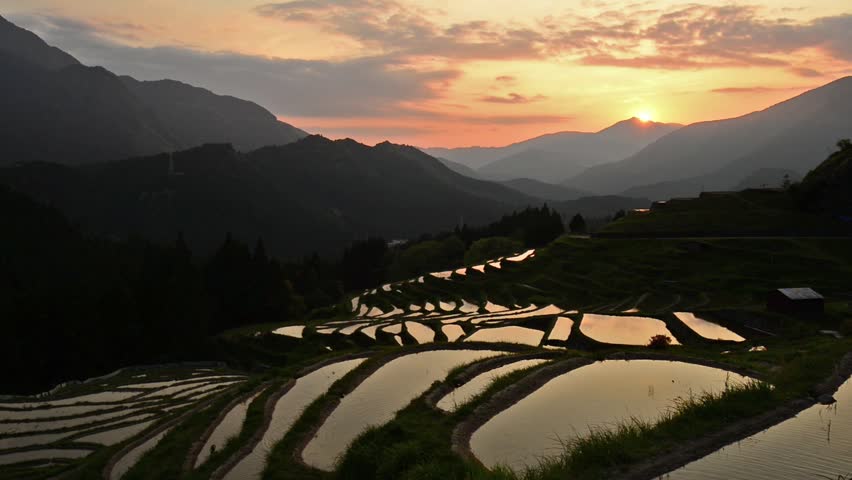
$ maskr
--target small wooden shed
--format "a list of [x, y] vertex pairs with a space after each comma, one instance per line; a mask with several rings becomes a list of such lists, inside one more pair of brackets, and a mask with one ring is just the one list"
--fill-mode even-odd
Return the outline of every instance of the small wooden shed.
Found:
[[768, 296], [767, 305], [767, 309], [774, 312], [790, 315], [808, 317], [818, 317], [824, 315], [824, 297], [812, 289], [804, 287], [798, 288], [783, 288], [772, 291]]

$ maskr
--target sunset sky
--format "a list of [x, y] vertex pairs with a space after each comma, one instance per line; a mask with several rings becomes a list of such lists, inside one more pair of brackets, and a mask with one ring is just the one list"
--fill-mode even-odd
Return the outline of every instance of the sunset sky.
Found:
[[658, 121], [685, 123], [736, 116], [766, 107], [807, 90], [852, 73], [852, 0], [764, 0], [747, 3], [714, 1], [512, 0], [299, 0], [275, 3], [245, 0], [0, 0], [0, 14], [73, 54], [82, 62], [145, 80], [172, 78], [260, 103], [282, 119], [308, 131], [336, 138], [347, 136], [369, 143], [386, 140], [423, 146], [503, 145], [544, 133], [567, 130], [594, 131], [631, 116], [648, 115]]

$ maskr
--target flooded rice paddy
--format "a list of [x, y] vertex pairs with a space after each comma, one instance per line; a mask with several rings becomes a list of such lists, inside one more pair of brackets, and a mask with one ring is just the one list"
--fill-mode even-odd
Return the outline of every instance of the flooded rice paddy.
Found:
[[544, 332], [540, 330], [517, 326], [505, 326], [507, 327], [483, 328], [474, 332], [463, 341], [468, 342], [513, 343], [530, 345], [531, 346], [538, 346], [541, 342], [544, 336]]
[[194, 467], [197, 468], [207, 461], [213, 449], [222, 449], [230, 439], [239, 435], [241, 431], [250, 405], [263, 391], [258, 391], [246, 399], [240, 402], [236, 405], [223, 417], [221, 422], [217, 425], [205, 442], [194, 462]]
[[272, 449], [284, 436], [306, 407], [328, 390], [332, 384], [363, 363], [365, 359], [361, 358], [339, 362], [323, 367], [296, 380], [292, 388], [279, 398], [274, 407], [272, 419], [260, 442], [224, 476], [224, 480], [249, 480], [261, 478], [267, 456]]
[[8, 465], [18, 463], [37, 461], [49, 461], [59, 459], [66, 460], [83, 458], [93, 452], [92, 450], [82, 449], [44, 449], [40, 450], [33, 450], [17, 452], [3, 455], [0, 455], [0, 465]]
[[474, 433], [470, 443], [473, 454], [488, 467], [506, 465], [517, 470], [534, 465], [542, 458], [557, 455], [563, 452], [562, 442], [584, 435], [592, 429], [610, 428], [620, 422], [635, 418], [653, 421], [669, 408], [677, 397], [686, 397], [708, 391], [721, 391], [728, 385], [747, 381], [742, 376], [719, 369], [681, 362], [653, 360], [636, 360], [630, 361], [608, 360], [579, 368], [556, 377], [517, 403], [493, 417]]
[[[49, 463], [52, 455], [57, 454], [57, 459], [73, 459], [92, 452], [90, 447], [94, 445], [111, 446], [127, 441], [143, 433], [167, 418], [175, 418], [172, 412], [179, 409], [183, 410], [244, 380], [240, 375], [217, 375], [215, 370], [205, 369], [168, 371], [165, 378], [156, 368], [147, 373], [132, 375], [123, 374], [116, 379], [104, 379], [98, 386], [66, 387], [60, 390], [59, 398], [45, 398], [34, 401], [25, 398], [18, 402], [4, 402], [0, 408], [0, 455], [6, 463], [43, 460]], [[8, 451], [21, 448], [31, 448], [23, 452]], [[92, 392], [96, 387], [104, 391]], [[151, 379], [143, 383], [139, 379]]]
[[558, 317], [553, 328], [548, 336], [548, 340], [559, 341], [567, 341], [569, 337], [574, 324], [573, 320], [567, 317]]
[[695, 332], [706, 339], [715, 340], [724, 340], [738, 342], [744, 342], [745, 338], [728, 329], [717, 324], [698, 317], [694, 313], [681, 312], [677, 312], [673, 314]]
[[547, 363], [549, 360], [541, 359], [528, 359], [513, 362], [493, 369], [476, 376], [452, 391], [439, 400], [436, 405], [440, 409], [451, 412], [456, 410], [460, 406], [466, 403], [477, 395], [484, 391], [495, 379], [516, 371]]
[[584, 314], [580, 326], [580, 332], [592, 339], [602, 343], [625, 345], [647, 345], [651, 337], [658, 335], [664, 335], [670, 337], [673, 345], [679, 345], [678, 341], [667, 328], [663, 321], [651, 318], [643, 317]]
[[436, 350], [407, 355], [392, 360], [381, 367], [344, 398], [319, 429], [302, 453], [303, 459], [307, 464], [328, 472], [333, 469], [337, 460], [356, 437], [368, 427], [381, 425], [392, 419], [394, 414], [424, 392], [436, 381], [444, 379], [449, 371], [456, 366], [498, 355], [503, 352], [486, 350]]
[[156, 447], [159, 443], [173, 428], [167, 428], [126, 453], [123, 457], [118, 460], [109, 474], [109, 480], [119, 480], [137, 463], [143, 455]]
[[675, 480], [773, 480], [785, 478], [844, 479], [852, 472], [852, 381], [847, 380], [834, 396], [838, 403], [826, 406], [817, 404], [801, 412], [795, 417], [745, 439], [727, 446], [660, 478]]

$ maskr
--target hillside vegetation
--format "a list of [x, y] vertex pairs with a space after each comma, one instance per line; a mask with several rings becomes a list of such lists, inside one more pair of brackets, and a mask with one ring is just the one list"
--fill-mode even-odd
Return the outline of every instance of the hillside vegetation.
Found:
[[704, 192], [696, 198], [678, 198], [656, 203], [650, 212], [635, 212], [608, 225], [599, 233], [604, 236], [776, 236], [852, 235], [852, 223], [849, 219], [852, 206], [849, 193], [852, 189], [852, 168], [850, 164], [852, 149], [845, 141], [839, 143], [840, 149], [815, 169], [799, 184], [791, 184], [781, 189], [751, 189], [738, 192]]

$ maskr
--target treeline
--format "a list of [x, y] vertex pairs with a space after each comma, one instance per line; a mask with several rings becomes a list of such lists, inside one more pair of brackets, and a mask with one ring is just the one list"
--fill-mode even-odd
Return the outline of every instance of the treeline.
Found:
[[131, 364], [209, 359], [206, 339], [225, 329], [262, 322], [280, 322], [302, 317], [308, 309], [335, 301], [342, 292], [325, 265], [316, 258], [286, 265], [268, 257], [261, 241], [253, 249], [229, 236], [210, 258], [195, 258], [179, 236], [172, 246], [160, 246], [141, 239], [120, 241], [87, 236], [70, 224], [58, 210], [35, 203], [27, 197], [0, 186], [0, 217], [3, 224], [0, 246], [0, 373], [3, 379], [0, 393], [33, 393], [64, 381], [98, 375]]
[[140, 238], [120, 240], [88, 236], [72, 225], [57, 209], [39, 204], [21, 194], [0, 186], [0, 215], [4, 233], [0, 238], [0, 370], [3, 380], [0, 393], [34, 393], [65, 381], [99, 375], [127, 365], [211, 358], [209, 338], [225, 330], [258, 323], [297, 321], [315, 309], [336, 304], [347, 290], [373, 287], [392, 279], [401, 279], [546, 244], [564, 231], [560, 216], [545, 206], [516, 212], [487, 227], [475, 229], [465, 227], [438, 236], [427, 236], [391, 249], [383, 239], [369, 239], [349, 247], [341, 259], [324, 259], [315, 254], [299, 261], [283, 263], [269, 256], [261, 239], [251, 247], [228, 234], [214, 254], [206, 258], [193, 255], [180, 234], [172, 245], [158, 245]]

